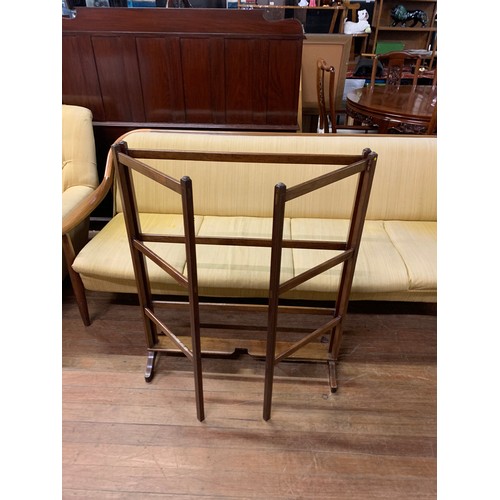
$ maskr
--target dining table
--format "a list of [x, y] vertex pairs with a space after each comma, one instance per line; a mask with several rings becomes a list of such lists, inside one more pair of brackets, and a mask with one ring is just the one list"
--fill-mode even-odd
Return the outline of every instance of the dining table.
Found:
[[395, 87], [386, 85], [376, 85], [372, 88], [367, 86], [348, 93], [346, 99], [346, 114], [353, 120], [354, 124], [372, 125], [377, 127], [379, 133], [426, 134], [437, 103], [437, 85], [400, 85]]

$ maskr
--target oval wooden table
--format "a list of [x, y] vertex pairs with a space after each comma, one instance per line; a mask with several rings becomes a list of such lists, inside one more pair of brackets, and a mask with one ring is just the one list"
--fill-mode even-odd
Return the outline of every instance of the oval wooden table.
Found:
[[390, 88], [383, 85], [372, 88], [366, 87], [353, 91], [347, 95], [346, 106], [347, 115], [353, 119], [355, 124], [361, 123], [378, 126], [379, 133], [395, 133], [426, 134], [437, 100], [437, 86], [423, 85], [414, 87], [410, 85], [402, 85], [398, 88]]

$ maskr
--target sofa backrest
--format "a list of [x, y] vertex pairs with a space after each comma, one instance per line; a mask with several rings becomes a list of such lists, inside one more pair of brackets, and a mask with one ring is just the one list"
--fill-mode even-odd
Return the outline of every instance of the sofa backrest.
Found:
[[[203, 132], [136, 130], [121, 136], [131, 149], [174, 149], [198, 151], [225, 151], [244, 152], [359, 154], [367, 147], [379, 154], [367, 218], [375, 220], [437, 220], [437, 138], [428, 136], [387, 136], [372, 134], [354, 136], [310, 134], [280, 134], [221, 132]], [[195, 214], [272, 217], [274, 184], [282, 181], [289, 187], [337, 168], [313, 164], [307, 170], [298, 165], [276, 164], [253, 164], [152, 160], [145, 162], [178, 179], [187, 174], [193, 181]], [[306, 196], [292, 202], [286, 214], [287, 217], [346, 218], [350, 216], [355, 185], [353, 181], [345, 181], [318, 191], [312, 196]], [[159, 213], [182, 213], [178, 197], [170, 194], [163, 188], [138, 175], [135, 181], [137, 201], [140, 212]], [[121, 201], [115, 183], [115, 211], [121, 211]]]

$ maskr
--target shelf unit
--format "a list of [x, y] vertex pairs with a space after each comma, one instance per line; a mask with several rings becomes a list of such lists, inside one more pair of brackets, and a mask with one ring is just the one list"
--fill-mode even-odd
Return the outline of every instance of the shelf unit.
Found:
[[294, 0], [294, 5], [287, 4], [290, 0], [237, 0], [237, 8], [246, 10], [261, 9], [264, 13], [264, 17], [268, 20], [274, 20], [286, 18], [294, 18], [300, 21], [306, 28], [306, 17], [308, 12], [316, 17], [321, 16], [323, 27], [326, 31], [320, 31], [327, 33], [338, 32], [345, 12], [345, 7], [342, 2], [338, 3], [334, 2], [330, 5], [329, 0], [316, 0], [316, 6], [298, 6], [298, 0]]
[[329, 10], [337, 10], [342, 11], [346, 8], [342, 4], [324, 5], [321, 4], [321, 0], [318, 0], [316, 6], [285, 5], [284, 0], [238, 0], [238, 9], [270, 9], [303, 10], [305, 11], [310, 9]]
[[[372, 28], [373, 34], [371, 38], [370, 50], [375, 53], [377, 49], [377, 44], [390, 44], [401, 42], [405, 50], [413, 49], [434, 50], [437, 31], [437, 0], [406, 0], [402, 3], [401, 0], [376, 0], [373, 19]], [[396, 6], [402, 4], [408, 11], [421, 10], [427, 14], [427, 26], [423, 28], [419, 22], [415, 27], [410, 27], [413, 21], [408, 22], [406, 27], [402, 27], [400, 23], [395, 27], [392, 26], [391, 10]]]

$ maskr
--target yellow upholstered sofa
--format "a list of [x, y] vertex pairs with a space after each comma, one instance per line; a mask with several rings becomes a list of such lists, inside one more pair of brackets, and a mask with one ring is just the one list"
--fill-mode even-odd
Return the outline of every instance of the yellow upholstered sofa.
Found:
[[[436, 238], [437, 212], [436, 137], [418, 136], [283, 134], [135, 130], [120, 138], [132, 149], [176, 149], [198, 151], [360, 154], [365, 147], [378, 153], [378, 161], [351, 293], [351, 300], [371, 300], [437, 302]], [[176, 161], [148, 160], [151, 164], [178, 179], [187, 174], [193, 179], [195, 222], [197, 235], [270, 237], [274, 186], [279, 181], [291, 186], [329, 170], [327, 166], [317, 165], [304, 166]], [[199, 291], [201, 296], [267, 297], [269, 282], [268, 272], [270, 248], [218, 247], [200, 245], [197, 250]], [[115, 181], [115, 212], [113, 218], [77, 255], [72, 268], [80, 275], [86, 290], [134, 293], [136, 288], [119, 192]], [[294, 201], [286, 215], [285, 238], [321, 239], [324, 235], [345, 237], [354, 184], [324, 187], [313, 196]], [[181, 208], [177, 199], [167, 195], [162, 188], [141, 177], [135, 181], [141, 224], [144, 232], [182, 234]], [[332, 299], [332, 291], [338, 286], [339, 270], [334, 268], [287, 293], [288, 298], [320, 300]], [[283, 249], [282, 272], [286, 278], [325, 260], [325, 250]], [[153, 294], [178, 294], [182, 292], [174, 280], [152, 263], [148, 263]], [[160, 253], [181, 272], [185, 272], [185, 253], [181, 244], [164, 245]], [[112, 168], [111, 154], [107, 166], [108, 175]]]

